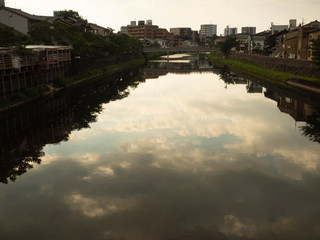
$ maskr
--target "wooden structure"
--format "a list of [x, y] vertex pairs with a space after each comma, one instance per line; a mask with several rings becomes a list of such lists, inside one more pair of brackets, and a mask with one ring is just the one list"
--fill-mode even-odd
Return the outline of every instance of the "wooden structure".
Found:
[[16, 50], [11, 48], [0, 48], [0, 96], [12, 95], [14, 92], [18, 92], [23, 89], [35, 87], [52, 83], [55, 79], [64, 77], [64, 67], [71, 62], [71, 58], [70, 47], [60, 46], [27, 46], [26, 48], [31, 50], [32, 54], [23, 56], [20, 56]]

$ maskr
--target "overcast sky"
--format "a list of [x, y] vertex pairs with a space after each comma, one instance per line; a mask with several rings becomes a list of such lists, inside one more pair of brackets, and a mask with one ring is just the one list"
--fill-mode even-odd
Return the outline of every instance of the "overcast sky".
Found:
[[288, 25], [289, 19], [297, 19], [298, 24], [304, 20], [305, 23], [316, 20], [320, 20], [320, 0], [201, 0], [113, 0], [93, 0], [89, 1], [81, 0], [41, 0], [6, 0], [6, 6], [21, 9], [29, 13], [39, 15], [52, 15], [54, 10], [67, 10], [71, 9], [78, 12], [82, 16], [90, 22], [98, 24], [105, 27], [110, 27], [119, 32], [121, 26], [125, 26], [132, 20], [141, 20], [152, 19], [154, 24], [162, 28], [181, 27], [190, 27], [194, 30], [199, 30], [201, 24], [218, 24], [218, 34], [222, 33], [227, 24], [231, 27], [238, 27], [238, 33], [245, 26], [253, 26], [257, 27], [257, 31], [262, 31], [270, 28], [271, 23], [282, 25]]

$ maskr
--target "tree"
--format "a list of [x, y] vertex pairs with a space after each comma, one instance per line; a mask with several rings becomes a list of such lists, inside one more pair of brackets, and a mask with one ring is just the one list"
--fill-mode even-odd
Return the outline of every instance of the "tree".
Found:
[[64, 11], [59, 11], [55, 12], [55, 16], [57, 17], [68, 18], [68, 17], [73, 18], [77, 20], [83, 20], [85, 21], [83, 17], [79, 15], [79, 13], [75, 11], [71, 10], [62, 10]]
[[315, 64], [320, 65], [320, 39], [314, 39], [310, 41], [312, 42], [312, 44], [310, 48], [312, 51], [312, 60]]
[[230, 54], [231, 50], [231, 49], [238, 46], [239, 44], [239, 43], [235, 37], [227, 37], [225, 41], [220, 43], [219, 42], [219, 47], [221, 51], [227, 59]]
[[3, 47], [8, 47], [15, 46], [20, 47], [18, 46], [26, 45], [28, 41], [28, 37], [15, 33], [13, 28], [5, 27], [0, 27], [0, 46]]

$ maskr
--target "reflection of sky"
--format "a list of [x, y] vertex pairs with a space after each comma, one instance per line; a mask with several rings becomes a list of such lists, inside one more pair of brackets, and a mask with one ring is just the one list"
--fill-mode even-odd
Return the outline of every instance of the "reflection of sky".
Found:
[[320, 237], [319, 146], [302, 136], [291, 117], [279, 112], [274, 101], [264, 98], [262, 94], [246, 94], [245, 85], [232, 85], [225, 89], [225, 84], [214, 74], [174, 75], [170, 74], [155, 80], [149, 80], [134, 90], [128, 98], [105, 105], [97, 123], [92, 124], [91, 128], [72, 133], [68, 142], [46, 146], [42, 165], [20, 177], [16, 183], [3, 186], [0, 193], [0, 229], [0, 239], [18, 239], [22, 236], [26, 239], [69, 239], [251, 239], [315, 239]]

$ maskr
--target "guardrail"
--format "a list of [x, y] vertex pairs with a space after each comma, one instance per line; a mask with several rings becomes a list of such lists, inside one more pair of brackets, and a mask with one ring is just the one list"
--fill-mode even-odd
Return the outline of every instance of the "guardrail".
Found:
[[144, 47], [143, 52], [147, 53], [156, 52], [215, 52], [220, 51], [216, 48], [208, 47], [172, 47], [168, 48], [145, 48]]

